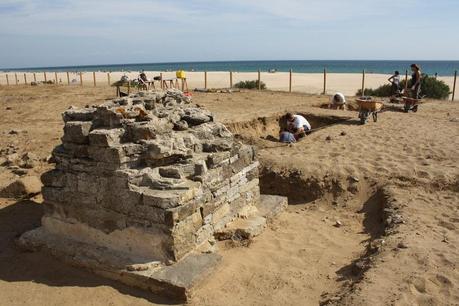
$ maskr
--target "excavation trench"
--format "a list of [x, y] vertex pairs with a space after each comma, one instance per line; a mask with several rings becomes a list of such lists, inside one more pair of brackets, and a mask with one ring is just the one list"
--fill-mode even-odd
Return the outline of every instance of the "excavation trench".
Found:
[[[267, 165], [261, 159], [260, 180], [260, 193], [287, 196], [290, 205], [319, 204], [325, 211], [327, 215], [354, 216], [359, 220], [358, 230], [355, 231], [355, 239], [359, 239], [360, 243], [354, 251], [358, 255], [344, 265], [339, 267], [335, 271], [337, 278], [336, 291], [322, 297], [321, 305], [326, 305], [333, 301], [336, 296], [343, 297], [349, 293], [349, 283], [357, 283], [362, 281], [364, 273], [371, 268], [373, 259], [380, 250], [375, 245], [386, 232], [389, 221], [392, 217], [391, 211], [388, 207], [388, 197], [385, 189], [375, 187], [375, 185], [355, 178], [334, 176], [333, 173], [322, 177], [309, 175], [296, 169], [285, 169], [281, 170]], [[227, 127], [243, 141], [261, 148], [266, 147], [266, 140], [276, 141], [279, 130], [286, 123], [282, 115], [256, 118], [250, 121], [227, 124]], [[342, 124], [350, 118], [339, 117], [326, 117], [304, 114], [312, 126], [314, 131], [327, 128], [337, 124]], [[313, 232], [318, 229], [310, 229], [306, 225], [304, 230]]]
[[[385, 188], [370, 187], [366, 182], [344, 181], [335, 179], [307, 177], [294, 170], [281, 173], [268, 168], [262, 168], [260, 174], [260, 187], [262, 193], [287, 196], [291, 205], [304, 205], [313, 207], [319, 205], [326, 215], [343, 220], [355, 219], [359, 220], [358, 226], [350, 231], [349, 223], [343, 222], [355, 239], [360, 241], [359, 245], [350, 245], [345, 247], [352, 249], [356, 256], [334, 270], [336, 277], [336, 289], [325, 293], [321, 298], [320, 305], [333, 305], [337, 298], [342, 299], [352, 292], [353, 285], [363, 281], [365, 273], [372, 267], [375, 257], [382, 251], [381, 238], [389, 233], [388, 226], [393, 218], [394, 211], [390, 206]], [[303, 231], [314, 233], [318, 231], [325, 233], [330, 231], [329, 224], [319, 228], [313, 226], [312, 229], [306, 222]]]
[[[279, 131], [285, 129], [287, 126], [287, 122], [284, 114], [275, 114], [275, 115], [263, 117], [259, 117], [252, 120], [239, 122], [230, 122], [225, 124], [228, 129], [238, 138], [246, 143], [256, 145], [259, 147], [266, 147], [259, 142], [265, 140], [274, 142], [278, 142], [279, 135]], [[298, 113], [306, 118], [311, 125], [312, 129], [312, 133], [332, 126], [338, 124], [342, 124], [346, 122], [351, 118], [335, 116], [319, 116], [314, 114], [304, 113]]]

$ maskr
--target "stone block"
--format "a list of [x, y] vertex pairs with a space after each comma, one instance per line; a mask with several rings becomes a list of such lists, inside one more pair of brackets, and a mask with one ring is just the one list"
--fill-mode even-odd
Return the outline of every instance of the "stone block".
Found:
[[119, 167], [120, 164], [125, 161], [125, 155], [122, 147], [104, 147], [92, 146], [88, 146], [88, 153], [90, 158], [95, 161], [100, 162], [117, 165]]
[[44, 186], [51, 187], [64, 187], [66, 184], [66, 176], [64, 172], [60, 170], [54, 169], [41, 174], [41, 180]]
[[143, 204], [155, 207], [166, 209], [173, 208], [184, 204], [202, 195], [202, 190], [197, 186], [192, 188], [183, 190], [152, 190], [147, 187], [141, 187], [142, 192], [143, 196]]
[[172, 232], [173, 244], [173, 251], [175, 259], [177, 260], [183, 257], [187, 253], [196, 247], [196, 234], [198, 230], [202, 225], [203, 221], [200, 213], [196, 212], [184, 220], [178, 223], [174, 228]]
[[72, 108], [67, 110], [62, 114], [64, 122], [75, 121], [92, 121], [94, 117], [95, 108], [89, 107], [91, 108], [86, 108], [78, 109]]
[[213, 153], [209, 155], [208, 155], [206, 163], [208, 168], [211, 169], [215, 168], [224, 164], [229, 164], [230, 152], [219, 152], [217, 153]]
[[90, 142], [88, 136], [90, 131], [92, 127], [92, 122], [88, 121], [70, 121], [65, 123], [63, 141], [65, 142], [69, 142], [81, 144], [86, 144]]
[[120, 109], [121, 108], [112, 108], [108, 106], [99, 106], [94, 113], [94, 118], [93, 122], [95, 127], [102, 127], [113, 128], [120, 127], [123, 120], [123, 117], [122, 112], [116, 111]]
[[98, 129], [92, 130], [89, 134], [89, 142], [91, 146], [100, 146], [105, 147], [112, 146], [116, 146], [121, 143], [121, 138], [122, 138], [124, 134], [124, 130], [120, 128], [121, 129]]
[[59, 203], [65, 203], [66, 200], [64, 194], [64, 189], [55, 187], [44, 186], [43, 188], [42, 186], [42, 195], [44, 200], [48, 202]]
[[180, 168], [174, 167], [162, 167], [160, 168], [159, 169], [159, 174], [163, 177], [170, 178], [181, 179], [185, 176], [183, 176], [183, 172]]
[[88, 150], [88, 146], [85, 144], [80, 144], [68, 142], [64, 142], [63, 146], [65, 150], [66, 154], [73, 158], [87, 158], [89, 155]]

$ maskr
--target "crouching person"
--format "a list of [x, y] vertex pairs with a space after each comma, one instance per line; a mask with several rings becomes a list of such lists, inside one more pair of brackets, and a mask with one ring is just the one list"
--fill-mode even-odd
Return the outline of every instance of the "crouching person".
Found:
[[339, 93], [335, 93], [330, 99], [330, 101], [329, 108], [334, 109], [339, 109], [344, 110], [346, 102], [345, 96], [341, 93], [337, 92]]
[[285, 117], [287, 121], [287, 130], [281, 131], [280, 136], [280, 141], [289, 143], [297, 141], [302, 138], [311, 131], [311, 125], [303, 116], [299, 115], [295, 115], [291, 113], [287, 113]]

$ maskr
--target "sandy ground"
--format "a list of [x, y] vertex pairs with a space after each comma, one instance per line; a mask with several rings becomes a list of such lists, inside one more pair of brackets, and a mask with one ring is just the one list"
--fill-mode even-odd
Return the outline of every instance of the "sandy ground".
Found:
[[[327, 79], [326, 90], [329, 95], [336, 92], [341, 92], [346, 95], [355, 95], [358, 90], [362, 88], [362, 74], [356, 73], [327, 73]], [[324, 86], [324, 77], [322, 73], [292, 73], [292, 91], [314, 94], [322, 94]], [[265, 72], [261, 72], [261, 80], [266, 84], [268, 89], [273, 90], [289, 91], [289, 72], [283, 72], [271, 73]], [[29, 83], [34, 80], [41, 81], [45, 81], [45, 76], [42, 71], [41, 73], [32, 73], [12, 73], [0, 73], [0, 84], [3, 85], [7, 84], [7, 74], [10, 86], [16, 84], [16, 77], [19, 84]], [[230, 72], [208, 72], [207, 77], [207, 88], [226, 88], [230, 87]], [[388, 79], [391, 75], [366, 73], [365, 80], [365, 88], [375, 88], [388, 83]], [[103, 72], [95, 72], [96, 86], [101, 87], [113, 82], [119, 80], [124, 73], [122, 72], [111, 72], [109, 78], [107, 73]], [[205, 79], [204, 72], [186, 72], [187, 82], [190, 89], [205, 87]], [[240, 81], [251, 80], [255, 80], [259, 77], [256, 72], [233, 72], [233, 85]], [[46, 72], [46, 80], [52, 80], [62, 84], [67, 84], [67, 77], [66, 73], [62, 73]], [[82, 72], [83, 86], [94, 86], [94, 79], [93, 72]], [[170, 78], [175, 77], [175, 72], [169, 72], [147, 71], [146, 73], [148, 78], [153, 79], [154, 76], [159, 76], [162, 72], [164, 78]], [[69, 79], [73, 86], [79, 86], [80, 82], [80, 75], [74, 72], [69, 72]], [[453, 77], [438, 77], [448, 84], [452, 91]], [[139, 72], [134, 71], [132, 72], [125, 72], [132, 80], [138, 77]]]
[[[217, 271], [198, 288], [190, 305], [317, 305], [321, 302], [330, 305], [459, 305], [459, 250], [459, 155], [459, 105], [448, 102], [428, 101], [415, 113], [401, 113], [398, 105], [388, 107], [386, 112], [380, 114], [378, 122], [361, 126], [357, 124], [357, 112], [337, 111], [318, 108], [329, 99], [323, 96], [256, 91], [227, 94], [194, 94], [194, 101], [208, 108], [243, 140], [258, 146], [263, 176], [261, 180], [262, 191], [289, 196], [290, 207], [247, 247], [233, 247], [224, 243], [219, 245], [223, 260]], [[146, 305], [171, 303], [151, 295], [73, 268], [42, 254], [21, 252], [15, 247], [14, 239], [23, 232], [39, 225], [42, 212], [39, 197], [22, 201], [0, 198], [0, 301], [6, 305]], [[60, 113], [71, 105], [81, 106], [98, 103], [113, 96], [113, 89], [70, 86], [51, 86], [29, 87], [0, 87], [0, 148], [13, 144], [19, 152], [32, 152], [45, 159], [63, 135]], [[285, 146], [271, 140], [277, 133], [276, 119], [287, 109], [305, 114], [317, 130], [294, 146]], [[404, 221], [390, 229], [383, 221], [384, 209], [389, 203], [384, 194], [390, 194], [397, 217]], [[9, 170], [0, 166], [0, 186], [15, 177]], [[39, 174], [52, 166], [42, 162], [28, 173]], [[369, 254], [372, 244], [381, 244], [377, 252]], [[368, 262], [364, 269], [358, 268], [361, 261]], [[14, 129], [19, 134], [9, 134]], [[342, 225], [334, 226], [338, 220]]]

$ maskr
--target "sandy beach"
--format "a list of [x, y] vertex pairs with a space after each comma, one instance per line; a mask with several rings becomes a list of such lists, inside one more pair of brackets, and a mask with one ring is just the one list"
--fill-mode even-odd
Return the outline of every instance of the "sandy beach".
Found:
[[[457, 149], [459, 145], [459, 105], [441, 101], [426, 101], [416, 113], [402, 113], [400, 105], [389, 105], [377, 122], [371, 122], [364, 126], [358, 125], [357, 112], [330, 110], [319, 108], [329, 100], [324, 96], [295, 93], [245, 91], [234, 93], [193, 93], [193, 101], [212, 111], [240, 140], [257, 146], [260, 163], [262, 192], [288, 196], [290, 205], [264, 232], [247, 246], [218, 245], [224, 260], [218, 270], [199, 287], [192, 298], [191, 305], [379, 305], [457, 305], [459, 301], [459, 248], [459, 174]], [[0, 198], [0, 301], [8, 305], [163, 305], [171, 302], [143, 291], [131, 288], [67, 265], [44, 254], [23, 252], [16, 247], [15, 240], [22, 233], [38, 226], [43, 212], [40, 195], [30, 199], [20, 200]], [[39, 175], [54, 166], [44, 161], [61, 139], [63, 123], [60, 114], [71, 105], [82, 107], [88, 104], [100, 103], [114, 96], [113, 88], [45, 85], [40, 87], [22, 86], [0, 87], [0, 148], [13, 148], [19, 155], [32, 151], [38, 158], [37, 164], [27, 171], [27, 176]], [[304, 114], [317, 131], [293, 146], [284, 146], [271, 140], [277, 136], [277, 118], [287, 110]], [[1, 166], [0, 171], [0, 187], [18, 177], [9, 168]], [[225, 75], [221, 73], [221, 83], [225, 82]]]
[[[362, 74], [348, 73], [327, 73], [327, 82], [326, 91], [328, 95], [337, 92], [352, 96], [362, 87]], [[313, 94], [322, 94], [324, 85], [324, 77], [323, 73], [294, 73], [292, 75], [292, 91]], [[268, 89], [279, 91], [289, 91], [289, 72], [279, 72], [273, 73], [261, 72], [261, 80], [266, 84]], [[207, 88], [228, 88], [230, 85], [230, 72], [207, 72]], [[365, 88], [376, 88], [389, 82], [387, 80], [391, 75], [366, 73], [365, 80]], [[204, 72], [186, 72], [187, 81], [189, 89], [200, 88], [204, 88], [205, 84]], [[259, 75], [255, 72], [251, 73], [247, 72], [233, 72], [233, 85], [240, 81], [251, 80], [256, 80]], [[117, 81], [124, 74], [133, 79], [138, 77], [139, 72], [110, 72], [110, 83]], [[109, 82], [107, 72], [96, 72], [96, 86], [108, 86]], [[15, 73], [0, 73], [0, 85], [7, 85], [6, 75], [8, 74], [9, 84], [14, 86], [15, 82]], [[163, 78], [171, 78], [175, 77], [175, 72], [146, 71], [147, 77], [150, 79], [163, 73]], [[30, 82], [34, 80], [34, 73], [27, 72], [24, 79], [24, 72], [16, 73], [19, 84], [24, 84], [24, 81]], [[94, 86], [93, 72], [82, 72], [83, 86]], [[69, 77], [72, 86], [78, 86], [80, 83], [80, 73], [70, 72]], [[67, 84], [67, 74], [61, 71], [57, 76], [58, 83], [63, 84]], [[452, 88], [454, 78], [449, 76], [445, 77], [438, 77]], [[35, 78], [37, 82], [44, 81], [45, 77], [43, 72], [35, 72]], [[46, 72], [46, 79], [56, 81], [56, 73], [52, 72]]]

